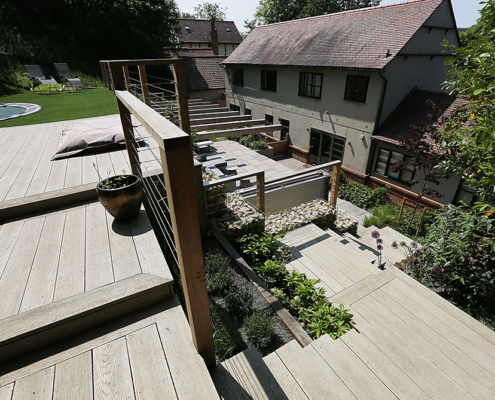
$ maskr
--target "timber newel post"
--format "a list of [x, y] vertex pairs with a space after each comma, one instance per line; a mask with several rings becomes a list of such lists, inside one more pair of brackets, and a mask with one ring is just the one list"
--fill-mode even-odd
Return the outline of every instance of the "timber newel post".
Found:
[[131, 114], [124, 104], [117, 97], [117, 103], [124, 134], [125, 141], [131, 167], [132, 173], [133, 174], [138, 176], [142, 175], [140, 174], [141, 168], [139, 162], [139, 157], [136, 150], [134, 146], [133, 129], [131, 118]]
[[179, 110], [180, 127], [185, 133], [191, 134], [190, 121], [188, 106], [187, 94], [186, 79], [184, 61], [183, 59], [177, 59], [179, 60], [174, 60], [173, 67], [174, 78], [176, 86], [177, 105]]
[[265, 173], [266, 172], [262, 171], [260, 173], [256, 175], [257, 187], [257, 209], [260, 211], [265, 212]]
[[337, 199], [339, 188], [341, 169], [341, 163], [334, 165], [333, 171], [332, 184], [331, 189], [330, 204], [336, 206], [337, 202]]
[[146, 73], [146, 66], [143, 64], [139, 64], [138, 67], [139, 74], [142, 92], [143, 97], [143, 101], [146, 105], [151, 106], [151, 104], [149, 92], [148, 81]]
[[[211, 367], [215, 365], [215, 357], [207, 291], [202, 248], [195, 181], [190, 136], [165, 140], [160, 149], [161, 158], [170, 213], [186, 304], [193, 341], [199, 354], [203, 357], [207, 366]], [[167, 149], [166, 153], [163, 148]]]
[[123, 70], [125, 83], [128, 91], [131, 91], [131, 83], [130, 79], [128, 66], [123, 66]]

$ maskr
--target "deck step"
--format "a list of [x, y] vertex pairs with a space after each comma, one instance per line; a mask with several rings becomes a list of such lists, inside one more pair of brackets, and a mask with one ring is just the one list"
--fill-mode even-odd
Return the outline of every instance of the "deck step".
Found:
[[93, 328], [24, 356], [0, 365], [0, 398], [17, 399], [37, 398], [80, 399], [107, 398], [126, 399], [218, 399], [218, 395], [205, 363], [197, 352], [191, 337], [190, 328], [183, 310], [178, 300], [174, 297]]
[[246, 399], [289, 399], [280, 385], [262, 358], [254, 347], [251, 347], [246, 350], [225, 361], [214, 369], [211, 374], [215, 385], [221, 399], [237, 399], [241, 400]]
[[401, 369], [372, 342], [366, 336], [352, 330], [338, 339], [348, 346], [370, 370], [400, 399], [424, 399], [428, 398], [427, 394]]
[[[324, 335], [311, 345], [318, 353], [336, 373], [345, 384], [358, 399], [396, 399], [396, 397], [383, 383], [347, 346], [344, 342], [339, 339], [335, 340], [331, 339], [329, 335]], [[358, 334], [355, 330], [348, 333]]]
[[0, 363], [68, 337], [128, 313], [158, 302], [173, 296], [173, 279], [146, 274], [138, 274], [122, 280], [79, 294], [6, 318], [1, 321], [0, 342]]
[[313, 347], [309, 346], [303, 349], [293, 340], [286, 345], [275, 351], [287, 368], [308, 397], [312, 399], [355, 399], [355, 397], [336, 374], [316, 351]]
[[276, 352], [274, 352], [264, 357], [265, 364], [266, 364], [277, 381], [284, 391], [287, 397], [291, 400], [308, 400], [309, 398], [298, 383]]

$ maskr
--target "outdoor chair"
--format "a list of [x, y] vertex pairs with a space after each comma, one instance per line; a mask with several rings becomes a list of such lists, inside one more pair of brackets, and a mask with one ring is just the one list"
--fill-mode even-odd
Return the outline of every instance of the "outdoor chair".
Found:
[[80, 76], [73, 76], [67, 63], [54, 63], [57, 73], [62, 83], [71, 91], [75, 91], [80, 90], [84, 91], [86, 87], [85, 86]]
[[[38, 65], [24, 65], [25, 68], [28, 74], [33, 86], [33, 93], [37, 87], [40, 94], [55, 92], [59, 89], [58, 82], [51, 76], [49, 80], [45, 77], [40, 66]], [[42, 88], [48, 89], [43, 91]]]

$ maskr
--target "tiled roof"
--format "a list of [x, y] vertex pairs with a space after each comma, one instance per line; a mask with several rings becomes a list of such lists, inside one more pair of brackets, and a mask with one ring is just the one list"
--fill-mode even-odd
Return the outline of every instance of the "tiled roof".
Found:
[[[460, 106], [468, 103], [468, 101], [460, 97], [454, 97], [444, 93], [415, 90], [408, 95], [376, 132], [373, 136], [374, 140], [400, 145], [396, 137], [401, 136], [405, 139], [417, 140], [418, 138], [413, 134], [413, 130], [411, 126], [420, 126], [424, 124], [440, 123], [442, 117], [448, 117], [454, 110]], [[427, 100], [431, 100], [435, 105], [439, 107], [439, 113], [435, 112], [431, 105], [427, 104]], [[433, 115], [433, 119], [426, 117], [427, 114]]]
[[204, 57], [213, 56], [215, 55], [212, 48], [210, 47], [208, 48], [182, 48], [180, 49], [178, 57], [180, 58], [187, 57]]
[[[256, 27], [229, 57], [224, 64], [239, 64], [349, 68], [382, 69], [391, 61], [420, 27], [444, 0], [413, 0], [405, 2], [361, 9]], [[391, 55], [384, 60], [387, 50], [391, 51]]]
[[[181, 30], [181, 42], [186, 43], [209, 43], [209, 33], [211, 29], [211, 21], [202, 19], [178, 19]], [[219, 44], [238, 44], [242, 42], [242, 38], [234, 22], [232, 21], [215, 21], [215, 24], [218, 35]], [[190, 30], [186, 30], [185, 26], [189, 26]], [[230, 28], [230, 32], [226, 29], [226, 28]]]
[[225, 89], [225, 71], [220, 65], [226, 58], [226, 56], [207, 56], [205, 57], [184, 57], [186, 78], [187, 78], [189, 88], [195, 91], [215, 89]]

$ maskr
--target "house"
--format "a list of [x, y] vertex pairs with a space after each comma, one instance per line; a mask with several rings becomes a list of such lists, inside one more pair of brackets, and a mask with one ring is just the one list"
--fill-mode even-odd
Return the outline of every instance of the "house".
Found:
[[265, 118], [268, 124], [277, 121], [286, 127], [284, 134], [290, 132], [292, 156], [308, 163], [317, 164], [342, 158], [344, 170], [357, 179], [364, 180], [374, 168], [373, 159], [375, 142], [371, 138], [397, 107], [414, 88], [425, 91], [441, 92], [446, 73], [444, 46], [440, 45], [445, 39], [458, 46], [459, 37], [450, 0], [413, 0], [405, 2], [356, 10], [257, 27], [224, 62], [227, 72], [226, 94], [227, 103], [256, 118]]
[[221, 99], [225, 92], [225, 70], [221, 67], [221, 63], [228, 57], [224, 56], [215, 55], [211, 48], [182, 48], [178, 56], [184, 59], [187, 89], [188, 94], [190, 99], [200, 99], [214, 103]]
[[242, 37], [233, 21], [221, 21], [198, 19], [185, 19], [178, 19], [181, 30], [180, 44], [181, 48], [212, 48], [215, 55], [230, 55], [239, 45], [242, 41]]

